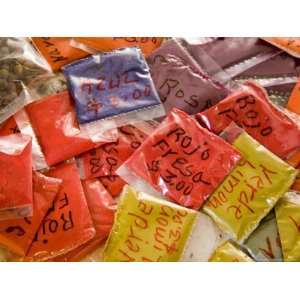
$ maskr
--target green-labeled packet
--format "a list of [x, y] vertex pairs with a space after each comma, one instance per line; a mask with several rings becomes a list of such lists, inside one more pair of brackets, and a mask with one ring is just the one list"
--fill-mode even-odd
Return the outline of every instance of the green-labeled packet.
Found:
[[231, 236], [236, 241], [240, 243], [244, 242], [249, 235], [253, 232], [260, 222], [271, 210], [275, 205], [281, 196], [287, 191], [294, 181], [298, 171], [275, 155], [260, 144], [250, 136], [242, 129], [232, 123], [223, 133], [223, 137], [230, 141], [235, 148], [239, 150], [243, 157], [234, 170], [228, 175], [220, 186], [215, 191], [208, 200], [203, 209], [208, 215], [210, 215], [220, 228]]
[[114, 224], [104, 250], [104, 261], [135, 262], [166, 261], [178, 261], [182, 254], [186, 243], [198, 214], [196, 211], [182, 207], [167, 201], [136, 191], [131, 186], [126, 186], [123, 190], [118, 206]]

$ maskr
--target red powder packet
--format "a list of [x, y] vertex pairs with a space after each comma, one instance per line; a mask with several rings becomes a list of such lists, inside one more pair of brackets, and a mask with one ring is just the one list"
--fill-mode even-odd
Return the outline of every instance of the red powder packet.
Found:
[[19, 219], [0, 221], [0, 244], [4, 246], [9, 250], [18, 255], [25, 256], [43, 219], [46, 213], [51, 206], [62, 182], [62, 180], [54, 178], [47, 177], [36, 171], [33, 175], [33, 216]]
[[[71, 158], [77, 155], [93, 148], [100, 144], [92, 142], [90, 138], [80, 130], [77, 122], [75, 110], [72, 100], [68, 92], [63, 92], [61, 93], [45, 97], [38, 101], [27, 106], [26, 109], [28, 120], [23, 117], [19, 117], [20, 113], [15, 116], [18, 125], [21, 131], [26, 130], [26, 127], [31, 126], [37, 138], [48, 165], [51, 166]], [[103, 137], [103, 142], [111, 141], [116, 138], [108, 133], [107, 137]]]
[[88, 205], [96, 232], [94, 238], [85, 244], [77, 248], [63, 256], [55, 260], [57, 261], [78, 261], [94, 250], [102, 243], [103, 243], [108, 236], [112, 227], [114, 220], [114, 216], [117, 206], [116, 202], [106, 190], [98, 179], [92, 179], [90, 180], [82, 181], [82, 183], [85, 193]]
[[99, 179], [108, 192], [109, 192], [112, 197], [117, 197], [121, 192], [126, 184], [126, 182], [121, 178], [117, 175], [115, 176], [111, 175], [113, 176], [107, 176], [99, 177]]
[[73, 161], [61, 164], [50, 170], [46, 175], [58, 178], [63, 180], [62, 186], [51, 209], [49, 210], [40, 227], [30, 248], [26, 259], [33, 260], [47, 260], [57, 256], [62, 255], [74, 249], [92, 239], [95, 235], [95, 231], [82, 186], [80, 180], [78, 170], [75, 161]]
[[9, 118], [9, 119], [4, 122], [5, 123], [0, 124], [0, 136], [4, 136], [12, 134], [18, 133], [20, 132], [14, 118], [12, 117]]
[[204, 124], [208, 129], [217, 134], [223, 130], [233, 121], [243, 128], [249, 134], [268, 149], [281, 158], [286, 159], [291, 155], [300, 150], [300, 130], [297, 124], [286, 114], [269, 101], [264, 89], [251, 82], [246, 85], [206, 111], [197, 114], [197, 118], [201, 124]]
[[71, 46], [70, 43], [71, 37], [33, 37], [32, 40], [36, 47], [48, 62], [51, 67], [53, 71], [57, 71], [64, 65], [73, 61], [84, 57], [88, 55], [88, 53], [84, 51], [77, 48]]
[[238, 151], [222, 139], [203, 128], [191, 117], [182, 111], [174, 108], [160, 125], [133, 154], [117, 171], [118, 175], [135, 188], [142, 191], [149, 192], [143, 185], [144, 182], [150, 183], [151, 186], [172, 201], [184, 206], [195, 209], [199, 209], [208, 197], [224, 179], [240, 159], [241, 157]]
[[0, 220], [11, 219], [32, 216], [32, 165], [31, 142], [30, 136], [19, 134], [7, 135], [9, 136], [0, 137]]
[[116, 142], [108, 143], [104, 144], [99, 147], [81, 155], [78, 159], [78, 161], [82, 174], [83, 179], [95, 178], [99, 177], [108, 176], [114, 176], [116, 175], [115, 171], [120, 167], [123, 162], [127, 160], [134, 151], [140, 146], [142, 142], [146, 139], [147, 135], [131, 125], [127, 125], [118, 129], [118, 138]]

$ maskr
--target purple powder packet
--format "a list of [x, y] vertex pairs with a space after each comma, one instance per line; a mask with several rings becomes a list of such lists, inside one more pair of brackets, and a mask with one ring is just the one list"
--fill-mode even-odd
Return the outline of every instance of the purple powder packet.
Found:
[[176, 39], [170, 39], [152, 53], [147, 59], [153, 80], [158, 92], [167, 112], [168, 112], [174, 107], [184, 111], [190, 114], [195, 114], [204, 110], [226, 97], [229, 91], [219, 82], [212, 80], [209, 76], [197, 63], [182, 46]]
[[165, 115], [163, 107], [150, 75], [149, 68], [139, 48], [134, 47], [119, 49], [109, 52], [92, 55], [65, 66], [63, 70], [67, 78], [68, 85], [75, 102], [78, 120], [81, 125], [102, 120], [101, 128], [106, 130], [131, 123], [135, 121], [147, 120]]

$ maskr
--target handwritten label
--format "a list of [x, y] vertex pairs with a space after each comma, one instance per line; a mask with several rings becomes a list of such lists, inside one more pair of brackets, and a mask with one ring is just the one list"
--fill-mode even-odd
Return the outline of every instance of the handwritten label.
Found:
[[187, 239], [189, 235], [196, 217], [197, 212], [174, 205], [171, 205], [166, 202], [158, 201], [156, 199], [144, 194], [140, 194], [128, 186], [127, 186], [122, 195], [117, 212], [117, 217], [106, 246], [104, 257], [104, 261], [124, 261], [128, 262], [137, 261], [178, 261], [183, 251]]
[[108, 143], [104, 144], [98, 148], [90, 150], [90, 151], [81, 155], [79, 159], [81, 160], [84, 169], [85, 179], [91, 178], [95, 178], [105, 176], [115, 176], [117, 168], [125, 161], [129, 158], [132, 153], [138, 148], [147, 136], [132, 125], [128, 125], [123, 127], [119, 128], [119, 136], [116, 142]]
[[288, 192], [282, 198], [279, 203], [275, 208], [276, 216], [282, 249], [283, 253], [284, 261], [293, 261], [295, 262], [300, 260], [300, 194], [297, 192]]
[[127, 167], [140, 177], [148, 182], [156, 189], [173, 201], [187, 207], [198, 209], [201, 207], [203, 202], [222, 181], [235, 165], [240, 158], [239, 153], [223, 140], [199, 126], [193, 119], [183, 112], [174, 109], [155, 132], [146, 140], [140, 148], [136, 150], [126, 163]]
[[55, 168], [50, 170], [48, 175], [64, 180], [62, 186], [53, 205], [47, 214], [37, 232], [33, 243], [29, 251], [28, 256], [36, 260], [45, 260], [68, 252], [81, 245], [94, 237], [95, 231], [90, 214], [75, 162], [71, 162], [62, 164]]
[[236, 139], [233, 144], [242, 154], [244, 158], [239, 162], [237, 166], [222, 183], [205, 204], [204, 209], [215, 221], [220, 227], [238, 241], [243, 241], [256, 228], [260, 221], [274, 206], [280, 197], [286, 192], [293, 182], [297, 174], [296, 170], [264, 148], [247, 134], [243, 131]]
[[233, 121], [237, 124], [268, 149], [281, 158], [285, 158], [295, 151], [300, 149], [300, 130], [294, 121], [290, 119], [270, 102], [264, 95], [264, 91], [259, 86], [249, 87], [247, 92], [241, 91], [234, 93], [211, 108], [197, 115], [197, 119], [215, 133], [218, 134], [223, 130]]
[[139, 109], [148, 108], [157, 105], [161, 103], [159, 97], [154, 89], [148, 68], [145, 61], [137, 48], [125, 48], [110, 52], [91, 56], [82, 61], [71, 64], [65, 67], [64, 72], [69, 82], [71, 92], [74, 98], [77, 109], [77, 115], [80, 123], [85, 123], [109, 117], [115, 116], [121, 113], [128, 113]]

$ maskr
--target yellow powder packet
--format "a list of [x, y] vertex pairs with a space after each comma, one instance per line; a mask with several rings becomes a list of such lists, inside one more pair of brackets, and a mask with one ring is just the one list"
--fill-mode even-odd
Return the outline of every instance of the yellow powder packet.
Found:
[[210, 262], [253, 262], [253, 260], [246, 254], [231, 242], [227, 241], [216, 249], [216, 250], [210, 259]]
[[279, 198], [287, 191], [294, 181], [298, 171], [265, 148], [240, 128], [234, 125], [230, 125], [223, 134], [242, 155], [243, 159], [238, 163], [236, 168], [229, 174], [223, 182], [211, 196], [204, 206], [203, 210], [210, 215], [220, 228], [231, 236], [235, 240], [242, 243], [254, 230], [262, 219], [266, 216], [275, 205]]
[[104, 250], [104, 261], [117, 261], [126, 262], [141, 261], [145, 262], [156, 261], [178, 261], [181, 256], [197, 215], [196, 211], [182, 207], [172, 203], [134, 190], [133, 188], [126, 186], [123, 191], [119, 202], [114, 224]]
[[283, 252], [284, 261], [300, 261], [300, 193], [296, 192], [287, 192], [282, 198], [279, 202], [275, 209], [280, 238]]

